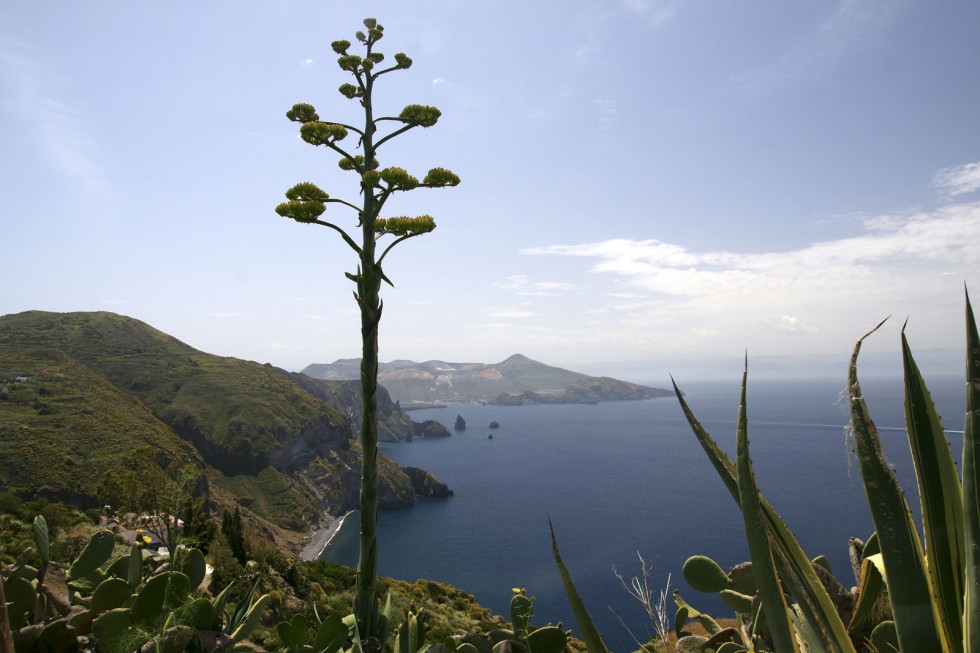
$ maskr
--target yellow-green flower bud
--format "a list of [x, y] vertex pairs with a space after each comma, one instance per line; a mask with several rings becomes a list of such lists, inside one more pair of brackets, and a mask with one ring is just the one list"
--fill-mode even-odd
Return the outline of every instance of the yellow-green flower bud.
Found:
[[412, 64], [412, 59], [403, 53], [398, 53], [393, 56], [399, 68], [406, 69], [410, 68]]
[[355, 36], [360, 42], [365, 43], [367, 40], [367, 38], [363, 31], [356, 31]]
[[402, 121], [409, 124], [421, 126], [425, 128], [435, 125], [442, 114], [437, 108], [423, 105], [409, 105], [404, 108], [399, 116]]
[[294, 105], [291, 109], [286, 112], [286, 115], [289, 120], [296, 122], [305, 123], [319, 120], [319, 117], [312, 105], [304, 103], [299, 103]]
[[353, 98], [358, 96], [361, 90], [356, 86], [350, 83], [346, 83], [341, 85], [338, 89], [340, 93], [349, 99], [353, 99]]
[[370, 188], [376, 187], [381, 180], [381, 174], [375, 170], [370, 170], [362, 174], [362, 186]]
[[347, 129], [340, 125], [323, 122], [310, 122], [303, 124], [300, 130], [301, 137], [304, 141], [314, 145], [321, 145], [342, 140], [348, 135]]
[[334, 52], [339, 55], [345, 55], [348, 48], [350, 47], [351, 43], [346, 40], [338, 40], [331, 43], [331, 46]]
[[364, 26], [369, 29], [375, 29], [377, 26], [377, 20], [374, 18], [366, 18], [362, 21]]
[[457, 186], [460, 182], [459, 177], [449, 170], [444, 168], [438, 167], [429, 170], [423, 180], [423, 184], [431, 186], [443, 187], [448, 186]]
[[275, 210], [280, 216], [291, 218], [298, 222], [309, 223], [315, 222], [325, 209], [325, 205], [318, 202], [305, 202], [294, 200], [288, 202], [279, 204]]
[[375, 225], [376, 231], [381, 234], [390, 234], [398, 236], [413, 235], [418, 235], [430, 232], [434, 230], [436, 225], [432, 217], [427, 215], [416, 217], [411, 217], [403, 216], [387, 218], [380, 218], [376, 220]]
[[342, 70], [346, 70], [352, 72], [356, 72], [362, 61], [361, 57], [354, 55], [341, 55], [337, 61], [339, 66]]
[[325, 202], [329, 197], [327, 193], [311, 182], [301, 182], [285, 192], [286, 197], [291, 200]]
[[377, 52], [373, 52], [367, 57], [376, 64], [381, 63], [384, 59], [384, 54]]
[[404, 190], [410, 190], [418, 186], [418, 180], [401, 167], [389, 167], [382, 170], [380, 174], [382, 180], [389, 184], [393, 189]]

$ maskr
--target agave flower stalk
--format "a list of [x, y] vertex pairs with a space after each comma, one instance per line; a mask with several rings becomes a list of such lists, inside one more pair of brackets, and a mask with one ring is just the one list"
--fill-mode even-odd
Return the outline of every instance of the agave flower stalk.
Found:
[[[331, 44], [340, 68], [353, 76], [355, 83], [345, 83], [338, 89], [341, 95], [358, 103], [362, 111], [363, 127], [321, 120], [314, 107], [304, 103], [294, 105], [286, 114], [288, 119], [301, 124], [300, 136], [308, 144], [329, 149], [340, 155], [339, 168], [359, 176], [360, 202], [355, 202], [331, 197], [314, 184], [307, 182], [298, 184], [286, 192], [287, 201], [275, 207], [278, 214], [302, 223], [324, 226], [337, 232], [358, 257], [357, 271], [345, 275], [356, 284], [354, 295], [361, 317], [362, 355], [360, 374], [362, 396], [362, 414], [360, 436], [363, 458], [359, 506], [361, 515], [359, 556], [354, 609], [359, 630], [365, 641], [377, 639], [379, 618], [376, 582], [378, 485], [377, 478], [377, 386], [379, 327], [383, 306], [380, 296], [381, 281], [391, 284], [382, 268], [383, 260], [396, 244], [434, 230], [435, 222], [429, 215], [381, 217], [382, 209], [393, 194], [420, 188], [438, 188], [458, 185], [460, 178], [445, 168], [432, 168], [421, 181], [400, 167], [380, 168], [378, 151], [387, 141], [416, 127], [434, 126], [441, 114], [434, 106], [408, 105], [396, 116], [376, 117], [372, 98], [375, 83], [381, 75], [411, 67], [412, 60], [403, 53], [396, 54], [392, 65], [383, 68], [384, 55], [374, 50], [385, 29], [373, 18], [364, 19], [365, 31], [357, 31], [356, 37], [363, 49], [364, 55], [349, 54], [351, 43], [343, 39]], [[330, 203], [355, 211], [360, 234], [359, 241], [333, 220], [321, 219]], [[340, 144], [352, 131], [359, 140], [355, 148], [348, 150]], [[395, 238], [379, 253], [379, 239], [387, 234]], [[394, 129], [381, 136], [380, 128], [394, 122]]]

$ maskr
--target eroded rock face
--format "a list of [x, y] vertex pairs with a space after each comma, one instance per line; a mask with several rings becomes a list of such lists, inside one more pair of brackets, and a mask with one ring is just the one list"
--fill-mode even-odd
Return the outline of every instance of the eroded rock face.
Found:
[[407, 474], [411, 481], [415, 494], [428, 497], [444, 497], [453, 496], [453, 491], [444, 483], [430, 473], [423, 469], [415, 467], [403, 467], [403, 471]]
[[466, 429], [466, 423], [461, 415], [457, 415], [454, 426], [455, 431], [462, 431]]
[[286, 473], [305, 468], [316, 456], [327, 459], [332, 451], [349, 449], [350, 429], [349, 423], [330, 417], [324, 417], [292, 435], [281, 438], [281, 448], [269, 455], [269, 463], [274, 467]]

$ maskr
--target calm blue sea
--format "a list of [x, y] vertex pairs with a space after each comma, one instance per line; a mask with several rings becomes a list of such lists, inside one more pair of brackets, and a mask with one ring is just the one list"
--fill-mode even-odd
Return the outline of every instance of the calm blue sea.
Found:
[[[638, 604], [628, 597], [612, 573], [613, 566], [628, 577], [639, 570], [637, 552], [654, 564], [654, 581], [662, 587], [668, 577], [692, 605], [724, 617], [728, 610], [713, 596], [698, 593], [685, 585], [680, 568], [689, 555], [705, 553], [726, 567], [748, 559], [740, 513], [691, 432], [674, 397], [646, 401], [554, 406], [500, 407], [460, 405], [411, 413], [416, 420], [435, 419], [452, 428], [456, 415], [463, 415], [468, 429], [449, 438], [384, 445], [383, 450], [402, 465], [422, 466], [450, 485], [456, 496], [443, 500], [425, 500], [412, 509], [382, 512], [379, 521], [379, 574], [407, 580], [423, 578], [449, 582], [474, 595], [480, 603], [506, 616], [512, 587], [523, 587], [535, 598], [535, 624], [562, 621], [578, 633], [551, 555], [547, 518], [552, 519], [565, 562], [608, 645], [616, 652], [637, 648], [621, 620], [642, 640], [653, 631]], [[873, 531], [856, 465], [852, 467], [844, 427], [848, 420], [843, 380], [750, 381], [747, 401], [752, 454], [759, 487], [792, 528], [810, 556], [827, 555], [839, 579], [853, 585], [846, 548], [849, 536], [865, 538]], [[905, 432], [901, 382], [869, 378], [861, 381], [890, 462], [896, 467], [916, 515], [918, 502]], [[739, 380], [683, 386], [689, 404], [712, 435], [734, 457]], [[927, 379], [959, 460], [965, 404], [961, 379]], [[350, 517], [323, 557], [328, 560], [357, 565], [357, 514]], [[488, 440], [490, 421], [501, 424]]]

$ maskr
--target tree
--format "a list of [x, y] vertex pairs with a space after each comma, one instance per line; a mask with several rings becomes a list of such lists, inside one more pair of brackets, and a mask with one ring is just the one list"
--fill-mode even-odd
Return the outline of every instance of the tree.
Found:
[[221, 530], [233, 555], [243, 567], [247, 563], [247, 554], [244, 537], [244, 531], [239, 508], [237, 505], [233, 514], [225, 509], [222, 516]]
[[[331, 43], [341, 70], [351, 74], [355, 83], [344, 83], [338, 89], [341, 95], [358, 103], [363, 113], [363, 129], [342, 123], [321, 120], [311, 104], [295, 104], [286, 114], [291, 121], [300, 123], [300, 136], [305, 142], [331, 150], [340, 155], [339, 168], [359, 176], [360, 203], [331, 197], [311, 182], [299, 183], [286, 192], [287, 201], [275, 207], [278, 214], [302, 223], [324, 226], [334, 230], [357, 255], [359, 262], [356, 273], [345, 273], [356, 284], [355, 297], [361, 317], [362, 355], [360, 374], [363, 404], [360, 435], [363, 457], [359, 507], [361, 516], [359, 556], [354, 611], [361, 634], [366, 638], [376, 637], [378, 604], [376, 585], [377, 546], [376, 532], [377, 516], [377, 386], [379, 326], [383, 305], [380, 296], [381, 281], [394, 285], [383, 272], [382, 263], [392, 248], [408, 239], [433, 231], [435, 223], [430, 215], [381, 217], [381, 211], [393, 194], [420, 188], [438, 188], [457, 185], [460, 178], [445, 168], [432, 168], [421, 181], [400, 167], [380, 167], [377, 152], [388, 141], [417, 127], [434, 126], [442, 113], [435, 106], [407, 105], [397, 116], [375, 117], [373, 102], [374, 83], [383, 75], [410, 67], [413, 61], [403, 53], [394, 54], [394, 64], [383, 68], [384, 55], [373, 48], [383, 36], [383, 27], [373, 18], [363, 20], [366, 32], [358, 31], [355, 36], [365, 51], [363, 56], [350, 54], [351, 43], [343, 39]], [[361, 234], [359, 243], [340, 225], [322, 218], [328, 204], [337, 204], [356, 212]], [[358, 134], [358, 143], [350, 152], [339, 144], [351, 133]], [[385, 235], [394, 239], [377, 255], [377, 243]], [[385, 135], [379, 132], [386, 126], [392, 127]]]

